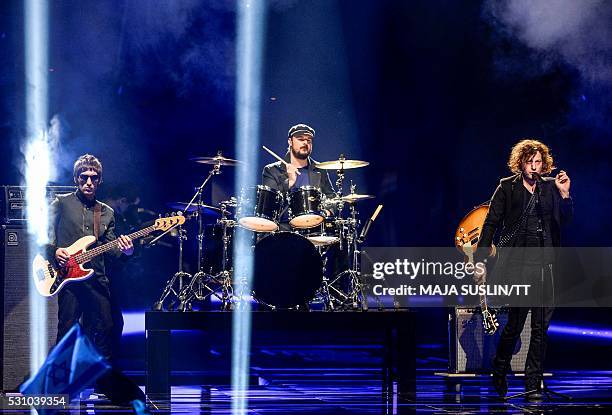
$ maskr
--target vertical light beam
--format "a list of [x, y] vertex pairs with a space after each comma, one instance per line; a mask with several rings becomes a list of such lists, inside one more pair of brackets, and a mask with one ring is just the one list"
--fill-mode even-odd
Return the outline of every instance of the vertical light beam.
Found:
[[[258, 162], [261, 80], [262, 54], [262, 41], [265, 24], [265, 0], [238, 0], [236, 57], [237, 71], [236, 110], [236, 146], [237, 159], [244, 162], [236, 171], [236, 194], [255, 185], [259, 175], [257, 170]], [[235, 415], [247, 414], [248, 406], [247, 396], [249, 375], [249, 358], [251, 334], [251, 308], [250, 297], [253, 268], [253, 253], [251, 247], [251, 236], [244, 232], [236, 232], [234, 250], [234, 279], [237, 283], [236, 293], [236, 303], [234, 307], [232, 337], [232, 387], [233, 391], [232, 412]]]
[[[46, 187], [50, 173], [50, 158], [47, 141], [46, 128], [48, 116], [48, 99], [47, 82], [48, 60], [48, 4], [46, 0], [25, 0], [24, 5], [25, 68], [26, 116], [26, 133], [25, 142], [22, 148], [25, 158], [25, 183], [27, 187], [26, 196], [27, 209], [26, 213], [29, 238], [29, 265], [42, 245], [47, 242], [47, 214]], [[47, 356], [47, 319], [45, 298], [37, 293], [31, 278], [29, 278], [30, 316], [30, 365], [31, 373], [36, 373]]]

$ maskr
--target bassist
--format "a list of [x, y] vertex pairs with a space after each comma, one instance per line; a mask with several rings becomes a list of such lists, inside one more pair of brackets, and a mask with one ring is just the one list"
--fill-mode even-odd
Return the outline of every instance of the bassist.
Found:
[[115, 226], [114, 212], [109, 206], [96, 200], [96, 192], [102, 181], [102, 165], [96, 157], [86, 154], [77, 159], [73, 168], [73, 178], [78, 187], [76, 192], [59, 196], [52, 202], [50, 210], [50, 242], [46, 250], [46, 255], [49, 260], [54, 259], [62, 268], [70, 258], [65, 248], [84, 236], [93, 235], [97, 238], [96, 246], [118, 239], [118, 248], [92, 259], [90, 263], [95, 275], [90, 279], [67, 285], [58, 295], [58, 326], [57, 341], [61, 340], [71, 327], [82, 318], [83, 329], [104, 357], [110, 360], [112, 356], [111, 338], [113, 326], [109, 287], [109, 281], [106, 275], [106, 260], [124, 255], [132, 255], [134, 248], [132, 241], [126, 236], [115, 237]]

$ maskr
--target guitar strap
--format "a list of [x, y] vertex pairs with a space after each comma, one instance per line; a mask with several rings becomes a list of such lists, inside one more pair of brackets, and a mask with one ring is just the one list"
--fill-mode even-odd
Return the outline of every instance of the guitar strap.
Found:
[[93, 225], [94, 235], [97, 241], [99, 238], [100, 233], [101, 213], [101, 203], [97, 202], [94, 207], [94, 221]]
[[507, 246], [512, 240], [517, 232], [523, 225], [528, 215], [532, 212], [535, 205], [536, 195], [535, 197], [535, 190], [531, 195], [531, 196], [520, 217], [515, 224], [512, 229], [505, 233], [500, 239], [497, 245], [499, 248]]

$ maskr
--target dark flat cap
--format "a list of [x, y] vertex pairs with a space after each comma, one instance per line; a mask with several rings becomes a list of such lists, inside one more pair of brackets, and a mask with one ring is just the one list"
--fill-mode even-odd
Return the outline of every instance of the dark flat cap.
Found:
[[311, 127], [305, 124], [296, 124], [289, 129], [288, 133], [288, 137], [291, 137], [299, 133], [308, 134], [314, 138], [315, 134], [315, 130]]

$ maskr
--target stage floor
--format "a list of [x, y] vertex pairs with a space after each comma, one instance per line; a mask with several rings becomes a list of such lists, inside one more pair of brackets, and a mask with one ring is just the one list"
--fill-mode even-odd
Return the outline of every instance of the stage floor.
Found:
[[[382, 405], [380, 381], [372, 371], [364, 370], [313, 369], [307, 370], [302, 369], [269, 369], [258, 376], [260, 385], [251, 387], [247, 394], [249, 401], [248, 414], [405, 414], [415, 413], [424, 414], [529, 413], [568, 414], [612, 413], [612, 372], [554, 372], [554, 376], [547, 380], [549, 387], [556, 391], [570, 395], [573, 399], [569, 401], [554, 400], [537, 404], [529, 403], [520, 398], [508, 403], [500, 402], [485, 378], [463, 379], [460, 393], [449, 387], [444, 378], [434, 375], [432, 370], [420, 370], [417, 380], [417, 399], [415, 403]], [[173, 386], [171, 400], [149, 402], [151, 413], [194, 414], [231, 414], [232, 391], [229, 386], [213, 386], [192, 385], [188, 386]], [[82, 394], [83, 400], [71, 406], [70, 414], [111, 414], [132, 413], [128, 408], [119, 408], [100, 398], [89, 398], [91, 390], [87, 390]], [[523, 390], [521, 378], [510, 379], [510, 393], [517, 393]]]

